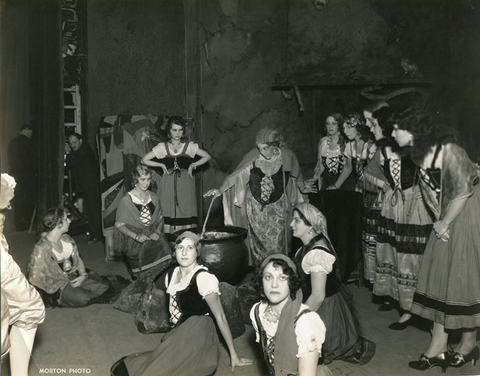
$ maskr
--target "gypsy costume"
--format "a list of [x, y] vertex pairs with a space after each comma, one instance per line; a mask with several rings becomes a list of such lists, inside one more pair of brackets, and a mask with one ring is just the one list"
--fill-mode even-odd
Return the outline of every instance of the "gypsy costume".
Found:
[[[417, 287], [413, 300], [412, 312], [427, 319], [443, 325], [447, 329], [475, 328], [480, 326], [480, 188], [478, 173], [473, 163], [462, 148], [455, 144], [437, 145], [433, 162], [429, 168], [421, 170], [421, 187], [426, 201], [438, 220], [443, 218], [451, 202], [468, 196], [468, 201], [462, 211], [450, 225], [450, 237], [447, 242], [437, 239], [434, 231], [430, 234], [420, 270]], [[434, 167], [440, 149], [444, 149], [440, 169]]]
[[376, 256], [376, 274], [373, 289], [374, 294], [380, 296], [389, 296], [399, 302], [401, 309], [410, 311], [419, 273], [420, 266], [428, 237], [432, 229], [432, 219], [422, 198], [419, 186], [416, 182], [416, 167], [409, 156], [401, 157], [389, 148], [381, 147], [367, 168], [366, 173], [375, 176], [383, 174], [392, 188], [384, 194], [383, 203], [378, 225]]
[[183, 375], [212, 375], [217, 368], [220, 351], [220, 346], [214, 322], [209, 313], [209, 307], [205, 300], [206, 296], [212, 293], [220, 294], [218, 279], [203, 266], [197, 265], [191, 272], [182, 279], [179, 266], [169, 273], [165, 279], [166, 290], [170, 297], [169, 301], [170, 321], [173, 329], [162, 337], [161, 342], [158, 347], [151, 351], [130, 355], [119, 360], [112, 368], [111, 375], [160, 376]]
[[220, 189], [223, 193], [223, 201], [225, 224], [243, 227], [248, 229], [250, 250], [254, 266], [258, 267], [263, 259], [270, 254], [279, 253], [288, 254], [289, 233], [288, 228], [290, 221], [292, 208], [299, 202], [303, 201], [303, 197], [298, 189], [298, 184], [303, 182], [300, 166], [296, 157], [292, 151], [286, 148], [281, 148], [280, 153], [267, 160], [256, 149], [250, 150], [233, 173], [227, 177]]
[[168, 170], [168, 174], [163, 174], [159, 182], [158, 193], [162, 206], [165, 224], [163, 229], [167, 233], [173, 233], [179, 230], [190, 228], [198, 226], [196, 193], [195, 186], [195, 178], [188, 175], [188, 169], [199, 148], [198, 144], [193, 142], [186, 142], [180, 151], [172, 153], [167, 142], [163, 142], [156, 145], [152, 150], [159, 162], [164, 163]]
[[[321, 186], [321, 190], [325, 190], [330, 186], [334, 185], [339, 177], [344, 165], [344, 160], [343, 162], [345, 147], [344, 141], [342, 144], [338, 144], [335, 150], [330, 150], [330, 145], [331, 139], [328, 135], [319, 140], [318, 149], [318, 153], [317, 164], [315, 168], [315, 174], [318, 175], [320, 168], [320, 164], [323, 164], [324, 170], [320, 177], [322, 182]], [[346, 190], [355, 190], [355, 183], [351, 174], [339, 189]], [[339, 141], [344, 139], [340, 136], [339, 136]]]
[[73, 279], [79, 278], [78, 261], [80, 257], [75, 241], [67, 234], [63, 234], [60, 238], [60, 242], [62, 246], [62, 253], [58, 253], [54, 251], [53, 243], [44, 235], [38, 240], [34, 247], [28, 266], [28, 281], [38, 289], [47, 305], [70, 307], [81, 307], [97, 302], [94, 300], [109, 290], [109, 284], [103, 283], [100, 277], [92, 272], [88, 273], [87, 279], [79, 287], [72, 287], [70, 283]]
[[[121, 250], [126, 256], [132, 275], [137, 276], [142, 272], [149, 270], [154, 267], [158, 268], [170, 262], [172, 249], [163, 232], [163, 226], [164, 224], [161, 205], [157, 195], [149, 191], [149, 198], [145, 204], [129, 192], [120, 199], [117, 209], [114, 235], [113, 237], [115, 249]], [[143, 243], [138, 242], [133, 238], [122, 233], [117, 228], [123, 226], [125, 226], [136, 234], [143, 234], [149, 236], [154, 233], [160, 236], [157, 241], [150, 240]]]
[[364, 193], [364, 169], [369, 159], [369, 143], [361, 141], [363, 143], [360, 151], [358, 151], [357, 146], [357, 140], [346, 143], [345, 149], [344, 156], [352, 161], [352, 173], [354, 177], [355, 183], [355, 191], [360, 193]]
[[[266, 319], [264, 315], [269, 303], [263, 301], [255, 304], [250, 311], [250, 318], [256, 333], [256, 342], [261, 344], [262, 356], [268, 368], [270, 374], [281, 375], [298, 375], [298, 359], [303, 357], [314, 351], [321, 354], [326, 330], [325, 326], [318, 314], [309, 310], [308, 306], [302, 304], [302, 293], [299, 289], [296, 299], [288, 301], [283, 309], [280, 317], [277, 322], [272, 322]], [[317, 375], [332, 375], [327, 366], [320, 364], [317, 368]]]

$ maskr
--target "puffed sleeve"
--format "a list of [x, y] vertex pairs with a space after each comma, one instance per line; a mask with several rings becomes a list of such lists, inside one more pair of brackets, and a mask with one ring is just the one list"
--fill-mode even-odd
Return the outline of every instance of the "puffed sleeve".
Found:
[[250, 310], [250, 320], [255, 331], [255, 339], [258, 344], [260, 341], [259, 330], [257, 325], [257, 321], [255, 317], [255, 310], [258, 305], [260, 305], [260, 302], [256, 303]]
[[219, 286], [219, 282], [216, 276], [207, 272], [203, 272], [197, 275], [197, 284], [199, 293], [204, 299], [208, 295], [212, 293], [216, 293], [216, 294], [220, 295]]
[[153, 147], [152, 151], [154, 154], [156, 158], [160, 159], [164, 158], [167, 154], [165, 143], [162, 142]]
[[335, 256], [319, 248], [312, 248], [304, 257], [302, 261], [302, 268], [306, 274], [310, 274], [316, 272], [323, 272], [328, 274], [332, 271], [335, 260]]
[[198, 144], [194, 142], [189, 142], [188, 146], [187, 144], [186, 154], [192, 158], [194, 158], [199, 148]]
[[295, 330], [297, 340], [298, 350], [297, 356], [298, 358], [306, 356], [311, 352], [315, 351], [321, 354], [322, 346], [325, 340], [326, 330], [325, 325], [318, 314], [315, 312], [308, 312], [300, 317], [296, 323]]

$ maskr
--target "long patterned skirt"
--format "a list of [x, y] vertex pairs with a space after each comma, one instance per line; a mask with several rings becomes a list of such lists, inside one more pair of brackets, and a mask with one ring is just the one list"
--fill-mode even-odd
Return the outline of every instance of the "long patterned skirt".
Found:
[[364, 194], [364, 209], [362, 235], [362, 249], [364, 264], [364, 278], [373, 284], [375, 280], [376, 272], [376, 255], [377, 237], [378, 221], [380, 217], [383, 198], [379, 192], [365, 191]]
[[418, 186], [403, 191], [403, 195], [398, 191], [389, 191], [385, 195], [378, 228], [376, 255], [376, 274], [373, 289], [373, 294], [381, 296], [389, 296], [398, 301], [402, 309], [410, 311], [414, 293], [416, 289], [419, 271], [428, 238], [432, 229], [433, 221], [422, 199]]
[[286, 245], [286, 236], [285, 232], [286, 220], [286, 212], [285, 208], [286, 202], [286, 198], [285, 193], [277, 202], [265, 205], [260, 204], [253, 196], [248, 188], [247, 190], [246, 199], [246, 205], [248, 225], [248, 231], [250, 247], [254, 266], [258, 268], [265, 257], [271, 254], [278, 253], [282, 253], [287, 254]]
[[427, 319], [444, 325], [446, 329], [474, 328], [480, 326], [480, 187], [480, 183], [474, 187], [474, 193], [469, 198], [463, 210], [450, 226], [450, 238], [448, 242], [437, 239], [435, 233], [432, 231], [426, 248], [419, 275], [417, 290], [414, 296], [412, 312]]

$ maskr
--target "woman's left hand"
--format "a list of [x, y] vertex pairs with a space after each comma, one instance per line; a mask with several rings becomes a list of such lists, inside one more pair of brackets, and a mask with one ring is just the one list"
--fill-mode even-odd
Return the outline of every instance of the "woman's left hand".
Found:
[[76, 278], [70, 282], [71, 286], [75, 288], [76, 287], [80, 287], [84, 282], [87, 278], [88, 277], [84, 275], [80, 275], [80, 276]]
[[234, 371], [235, 367], [247, 366], [252, 364], [254, 362], [250, 359], [246, 358], [239, 358], [238, 355], [234, 354], [236, 355], [231, 356], [231, 367], [232, 372]]
[[149, 236], [150, 240], [155, 241], [159, 239], [160, 237], [157, 233], [153, 233]]
[[191, 177], [193, 177], [193, 172], [196, 168], [196, 164], [195, 166], [193, 163], [189, 165], [188, 171], [188, 175]]
[[440, 239], [445, 242], [449, 240], [450, 234], [449, 227], [446, 223], [441, 220], [439, 221], [438, 221], [433, 224], [433, 228], [436, 234], [436, 237]]

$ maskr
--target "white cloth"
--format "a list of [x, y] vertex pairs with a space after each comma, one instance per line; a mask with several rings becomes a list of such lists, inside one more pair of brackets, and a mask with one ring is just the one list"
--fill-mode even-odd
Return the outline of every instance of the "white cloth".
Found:
[[[299, 317], [295, 325], [295, 331], [298, 349], [296, 356], [298, 358], [306, 356], [311, 352], [315, 351], [321, 354], [322, 346], [325, 339], [326, 327], [318, 314], [311, 311]], [[277, 330], [278, 322], [274, 323], [267, 320], [263, 317], [268, 304], [264, 302], [259, 302], [254, 305], [250, 312], [250, 318], [253, 326], [256, 332], [256, 342], [260, 343], [260, 336], [255, 317], [255, 309], [259, 304], [259, 314], [261, 322], [269, 340], [275, 336]], [[302, 304], [299, 310], [299, 313], [309, 307], [304, 304]]]
[[[162, 142], [153, 147], [152, 151], [156, 157], [156, 158], [160, 159], [165, 158], [168, 154], [166, 148], [166, 143]], [[185, 152], [185, 154], [186, 154], [192, 158], [194, 158], [199, 148], [198, 144], [194, 142], [188, 142], [187, 148]], [[170, 148], [169, 152], [170, 155], [177, 156], [181, 154], [183, 150], [184, 146], [185, 145], [181, 145], [183, 146], [177, 149], [177, 153], [174, 153], [172, 149]]]
[[321, 249], [315, 248], [308, 252], [305, 256], [302, 261], [302, 268], [306, 274], [310, 274], [316, 272], [323, 272], [327, 274], [331, 273], [333, 269], [333, 265], [336, 258], [331, 254]]

